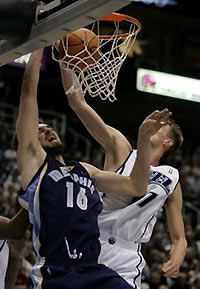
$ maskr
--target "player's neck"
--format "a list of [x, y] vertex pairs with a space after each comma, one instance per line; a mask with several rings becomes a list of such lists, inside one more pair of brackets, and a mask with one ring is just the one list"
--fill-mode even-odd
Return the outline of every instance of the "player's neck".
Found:
[[62, 155], [59, 155], [55, 157], [56, 159], [57, 160], [64, 165], [65, 165], [64, 159], [63, 159]]
[[151, 158], [150, 162], [152, 166], [158, 166], [160, 164], [160, 160], [162, 156], [162, 153], [157, 151], [156, 153], [155, 151], [151, 154]]
[[159, 160], [155, 159], [154, 158], [151, 162], [151, 165], [154, 166], [158, 166], [159, 164]]

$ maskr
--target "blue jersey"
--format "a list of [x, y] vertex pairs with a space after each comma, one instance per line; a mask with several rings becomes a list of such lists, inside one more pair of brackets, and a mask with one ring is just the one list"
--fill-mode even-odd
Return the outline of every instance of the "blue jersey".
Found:
[[95, 186], [94, 181], [89, 175], [87, 171], [79, 162], [73, 161], [69, 161], [64, 165], [48, 154], [43, 164], [31, 181], [24, 193], [19, 196], [19, 201], [21, 205], [29, 211], [29, 216], [30, 220], [33, 225], [33, 242], [38, 258], [45, 257], [45, 260], [70, 260], [74, 259], [82, 261], [97, 260], [100, 251], [99, 236], [99, 231], [97, 222], [97, 218], [102, 209], [102, 204], [97, 190]]

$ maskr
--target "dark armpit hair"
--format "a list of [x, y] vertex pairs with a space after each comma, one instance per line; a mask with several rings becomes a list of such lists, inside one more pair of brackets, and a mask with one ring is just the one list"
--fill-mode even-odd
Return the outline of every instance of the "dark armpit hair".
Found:
[[13, 150], [17, 151], [18, 147], [18, 142], [16, 130], [12, 139], [12, 146]]

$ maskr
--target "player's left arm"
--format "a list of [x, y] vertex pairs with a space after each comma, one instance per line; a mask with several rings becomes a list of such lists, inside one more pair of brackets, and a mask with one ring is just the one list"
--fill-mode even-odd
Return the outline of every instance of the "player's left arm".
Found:
[[166, 203], [166, 207], [167, 221], [169, 229], [172, 245], [169, 256], [169, 260], [162, 265], [161, 269], [163, 273], [166, 277], [170, 277], [174, 278], [178, 277], [180, 267], [184, 259], [186, 252], [187, 246], [187, 242], [185, 237], [185, 233], [183, 220], [182, 213], [182, 193], [180, 184], [178, 184], [178, 185], [174, 191], [168, 199]]

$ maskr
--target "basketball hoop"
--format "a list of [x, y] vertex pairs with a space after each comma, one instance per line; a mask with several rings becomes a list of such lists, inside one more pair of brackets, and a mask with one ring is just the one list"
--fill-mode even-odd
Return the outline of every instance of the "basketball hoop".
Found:
[[[94, 53], [98, 53], [102, 56], [97, 60], [95, 60], [93, 65], [87, 65], [87, 61], [85, 59], [86, 64], [84, 68], [77, 71], [77, 64], [73, 68], [70, 63], [70, 69], [65, 59], [69, 56], [65, 47], [64, 46], [65, 56], [60, 60], [56, 55], [56, 43], [52, 47], [52, 56], [54, 60], [58, 61], [62, 69], [75, 71], [80, 82], [84, 95], [87, 91], [91, 97], [99, 96], [103, 100], [109, 99], [112, 102], [116, 100], [115, 91], [116, 84], [119, 71], [135, 41], [137, 35], [141, 29], [141, 23], [136, 19], [127, 15], [117, 13], [113, 13], [93, 23], [90, 29], [99, 37], [99, 45], [89, 56], [94, 59]], [[79, 58], [80, 53], [78, 53], [72, 57], [77, 60]], [[85, 48], [87, 52], [87, 57], [88, 59], [88, 50], [86, 46]], [[104, 26], [105, 22], [107, 22], [106, 28]], [[80, 60], [84, 62], [84, 58]]]

